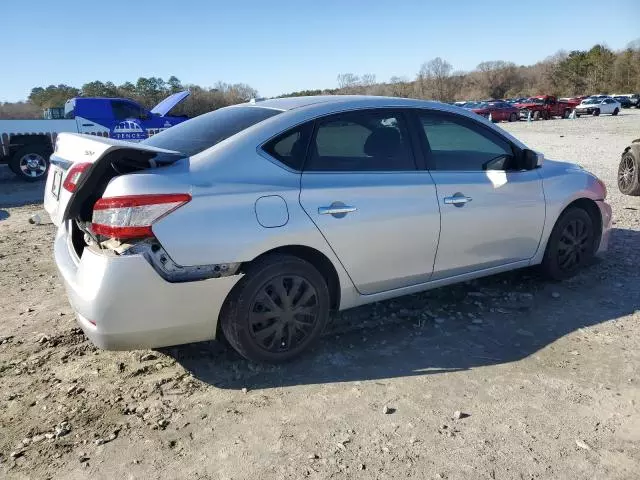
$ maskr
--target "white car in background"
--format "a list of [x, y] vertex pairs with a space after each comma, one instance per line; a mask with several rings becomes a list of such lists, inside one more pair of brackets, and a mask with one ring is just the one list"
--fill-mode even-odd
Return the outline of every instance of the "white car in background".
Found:
[[602, 97], [590, 97], [582, 101], [575, 109], [577, 118], [581, 115], [589, 115], [598, 116], [601, 114], [606, 114], [617, 115], [622, 108], [621, 104], [618, 101], [611, 97]]

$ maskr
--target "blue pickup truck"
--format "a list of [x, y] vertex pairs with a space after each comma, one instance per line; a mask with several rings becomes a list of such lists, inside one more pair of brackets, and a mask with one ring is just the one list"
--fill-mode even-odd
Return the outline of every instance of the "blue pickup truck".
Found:
[[130, 141], [141, 141], [161, 131], [186, 120], [186, 116], [170, 116], [169, 112], [189, 95], [189, 91], [182, 91], [169, 96], [149, 111], [132, 100], [121, 98], [106, 98], [78, 97], [70, 99], [64, 105], [64, 119], [20, 120], [0, 120], [0, 163], [6, 163], [15, 174], [28, 181], [44, 179], [48, 169], [50, 156], [58, 133], [71, 132], [101, 136]]

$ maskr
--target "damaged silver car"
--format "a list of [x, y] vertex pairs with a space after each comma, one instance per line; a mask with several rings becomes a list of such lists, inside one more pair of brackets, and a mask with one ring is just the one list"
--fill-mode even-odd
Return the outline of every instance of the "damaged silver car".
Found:
[[300, 354], [319, 339], [331, 312], [536, 264], [553, 279], [568, 278], [606, 248], [612, 218], [604, 184], [575, 164], [547, 160], [486, 119], [446, 104], [407, 99], [358, 96], [317, 96], [267, 100], [228, 107], [194, 118], [137, 144], [88, 135], [60, 134], [46, 185], [45, 206], [57, 226], [54, 257], [81, 327], [94, 344], [107, 349], [132, 349], [165, 346], [224, 337], [241, 355], [253, 361], [283, 362]]

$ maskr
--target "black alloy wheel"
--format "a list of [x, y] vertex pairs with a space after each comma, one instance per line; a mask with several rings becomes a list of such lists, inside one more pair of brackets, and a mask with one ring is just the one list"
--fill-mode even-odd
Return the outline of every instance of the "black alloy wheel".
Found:
[[297, 275], [280, 275], [268, 281], [262, 286], [254, 297], [249, 315], [250, 333], [256, 344], [268, 352], [281, 353], [291, 351], [304, 342], [310, 335], [318, 321], [318, 314], [319, 308], [317, 290], [304, 278]]
[[552, 279], [561, 280], [571, 277], [577, 273], [579, 269], [591, 263], [594, 256], [597, 244], [593, 220], [587, 211], [581, 208], [571, 207], [564, 212], [556, 223], [548, 241], [541, 267], [544, 274]]
[[311, 347], [320, 337], [328, 321], [331, 301], [326, 278], [311, 264], [295, 256], [271, 253], [248, 264], [244, 271], [245, 275], [236, 285], [228, 296], [219, 317], [220, 325], [225, 338], [232, 347], [246, 359], [256, 362], [281, 363], [292, 359]]

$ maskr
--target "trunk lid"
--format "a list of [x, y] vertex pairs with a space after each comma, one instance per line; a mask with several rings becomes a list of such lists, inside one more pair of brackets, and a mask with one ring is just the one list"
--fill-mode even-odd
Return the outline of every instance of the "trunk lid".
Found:
[[190, 95], [190, 91], [183, 91], [171, 95], [163, 100], [152, 109], [151, 108], [151, 113], [162, 117], [166, 116], [174, 107], [186, 99]]
[[[69, 218], [74, 218], [85, 208], [91, 208], [96, 199], [100, 197], [109, 181], [116, 176], [170, 164], [186, 156], [182, 153], [115, 139], [81, 134], [61, 133], [57, 139], [55, 150], [51, 158], [51, 167], [48, 174], [44, 195], [44, 206], [54, 224], [58, 226]], [[74, 182], [75, 186], [71, 191], [65, 187], [65, 183], [74, 172], [78, 175]], [[86, 164], [84, 169], [78, 174], [80, 164]]]

